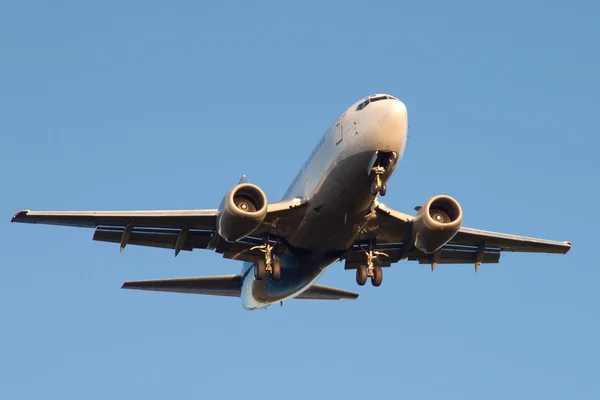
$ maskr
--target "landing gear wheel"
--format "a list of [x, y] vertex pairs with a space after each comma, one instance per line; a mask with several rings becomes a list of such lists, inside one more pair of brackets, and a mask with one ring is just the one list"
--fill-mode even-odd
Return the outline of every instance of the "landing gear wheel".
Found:
[[374, 180], [371, 185], [371, 192], [373, 196], [376, 196], [379, 192], [379, 188], [377, 186], [377, 182]]
[[380, 286], [382, 282], [383, 274], [381, 266], [374, 262], [381, 256], [389, 257], [389, 255], [383, 252], [376, 250], [376, 245], [375, 240], [370, 240], [368, 244], [368, 251], [361, 247], [366, 256], [367, 265], [362, 265], [357, 269], [356, 276], [357, 283], [361, 286], [365, 284], [367, 279], [371, 278], [372, 285], [376, 287]]
[[375, 196], [379, 194], [385, 195], [386, 188], [385, 187], [385, 182], [382, 181], [382, 177], [386, 170], [381, 166], [379, 165], [372, 168], [373, 180], [371, 186], [371, 193]]
[[281, 271], [281, 263], [278, 259], [274, 258], [273, 259], [271, 265], [272, 268], [271, 273], [271, 278], [274, 280], [278, 280], [280, 279]]
[[259, 250], [265, 254], [264, 259], [257, 262], [255, 269], [255, 276], [257, 280], [262, 280], [267, 273], [271, 275], [273, 280], [278, 280], [280, 276], [281, 266], [280, 261], [275, 258], [273, 252], [274, 248], [277, 243], [274, 245], [270, 244], [269, 235], [267, 234], [264, 238], [264, 244], [252, 247], [250, 250]]
[[266, 264], [264, 260], [260, 260], [256, 262], [256, 263], [254, 271], [256, 281], [257, 280], [262, 280], [264, 277], [266, 273]]
[[371, 282], [373, 286], [377, 287], [381, 285], [383, 276], [383, 272], [381, 267], [377, 266], [373, 268], [373, 273], [371, 278]]
[[360, 265], [357, 269], [356, 276], [356, 280], [358, 285], [362, 286], [366, 284], [367, 278], [367, 267], [363, 265]]
[[387, 192], [387, 187], [386, 183], [382, 181], [380, 173], [376, 173], [371, 185], [371, 191], [372, 195], [376, 196], [377, 194], [381, 194], [381, 196], [385, 196], [386, 190]]

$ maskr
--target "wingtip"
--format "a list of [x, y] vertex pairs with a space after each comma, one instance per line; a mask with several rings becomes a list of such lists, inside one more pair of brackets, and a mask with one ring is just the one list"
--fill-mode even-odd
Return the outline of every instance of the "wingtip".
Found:
[[17, 213], [11, 218], [11, 222], [19, 222], [24, 219], [24, 218], [30, 210], [22, 210]]
[[344, 300], [351, 301], [355, 300], [359, 297], [359, 293], [356, 292], [346, 291], [346, 296], [341, 298], [340, 299], [340, 300]]
[[130, 289], [128, 290], [135, 289], [140, 289], [139, 282], [137, 281], [126, 281], [122, 284], [121, 289]]
[[121, 289], [130, 289], [128, 290], [135, 289], [139, 289], [141, 288], [138, 281], [127, 281], [122, 284]]

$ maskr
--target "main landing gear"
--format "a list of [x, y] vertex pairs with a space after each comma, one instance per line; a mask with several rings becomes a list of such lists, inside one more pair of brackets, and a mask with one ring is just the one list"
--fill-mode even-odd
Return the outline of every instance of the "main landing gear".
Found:
[[382, 267], [378, 266], [374, 266], [374, 260], [381, 256], [381, 255], [389, 257], [386, 253], [381, 252], [374, 250], [374, 241], [369, 242], [369, 250], [365, 251], [367, 259], [367, 265], [360, 265], [357, 270], [356, 275], [356, 279], [357, 283], [361, 286], [365, 285], [367, 278], [371, 277], [371, 282], [373, 286], [377, 287], [381, 285], [383, 277], [383, 272]]
[[375, 196], [378, 194], [385, 196], [387, 189], [386, 181], [385, 183], [382, 179], [382, 177], [385, 172], [385, 168], [379, 165], [372, 168], [371, 170], [373, 174], [373, 180], [371, 186], [371, 193]]
[[281, 262], [277, 257], [273, 255], [273, 250], [275, 246], [270, 243], [269, 237], [267, 234], [264, 239], [264, 244], [259, 246], [254, 246], [249, 250], [253, 250], [257, 249], [265, 253], [264, 260], [258, 260], [255, 267], [254, 272], [256, 280], [262, 280], [268, 272], [273, 280], [277, 280], [280, 278], [281, 270]]

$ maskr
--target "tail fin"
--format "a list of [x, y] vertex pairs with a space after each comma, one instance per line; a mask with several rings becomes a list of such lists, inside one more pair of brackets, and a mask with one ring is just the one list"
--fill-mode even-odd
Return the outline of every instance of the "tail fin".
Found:
[[246, 175], [244, 175], [246, 174], [242, 175], [239, 181], [239, 184], [245, 183], [249, 183], [248, 182]]

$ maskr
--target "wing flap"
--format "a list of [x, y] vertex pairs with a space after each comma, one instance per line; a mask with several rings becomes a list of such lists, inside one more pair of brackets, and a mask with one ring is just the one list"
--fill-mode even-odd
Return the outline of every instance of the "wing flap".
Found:
[[198, 294], [233, 297], [240, 297], [242, 280], [240, 275], [227, 275], [223, 276], [202, 277], [182, 278], [175, 278], [124, 282], [121, 289], [126, 289], [169, 292], [194, 294]]
[[314, 284], [308, 289], [299, 295], [294, 298], [299, 299], [324, 300], [352, 300], [356, 299], [360, 295], [357, 293], [348, 291], [341, 289], [320, 285]]
[[[403, 257], [403, 243], [397, 243], [393, 244], [385, 243], [376, 245], [376, 250], [386, 253], [374, 260], [374, 265], [384, 267], [388, 267], [392, 264], [406, 258], [411, 261], [417, 261], [421, 264], [431, 264], [438, 257], [436, 264], [468, 264], [478, 262], [478, 247], [468, 246], [445, 245], [435, 256], [431, 254], [426, 254], [412, 247]], [[356, 269], [361, 265], [367, 265], [367, 260], [365, 254], [357, 244], [345, 257], [345, 269]], [[480, 263], [499, 263], [500, 255], [500, 251], [496, 249], [487, 249], [484, 253]]]
[[[435, 262], [438, 264], [471, 264], [477, 262], [477, 251], [467, 250], [446, 250], [442, 247], [439, 260]], [[419, 252], [410, 255], [407, 260], [415, 260], [419, 262], [419, 264], [432, 264], [434, 261], [434, 255]], [[490, 263], [499, 263], [500, 256], [500, 252], [485, 252], [481, 261], [480, 262], [485, 264]]]
[[[175, 249], [176, 243], [181, 231], [179, 230], [155, 229], [133, 229], [129, 238], [127, 244], [171, 249]], [[184, 244], [180, 249], [190, 251], [196, 248], [201, 248], [206, 249], [208, 246], [212, 237], [212, 232], [208, 231], [188, 231]], [[121, 243], [124, 230], [119, 228], [99, 227], [94, 232], [93, 240], [114, 243]]]

